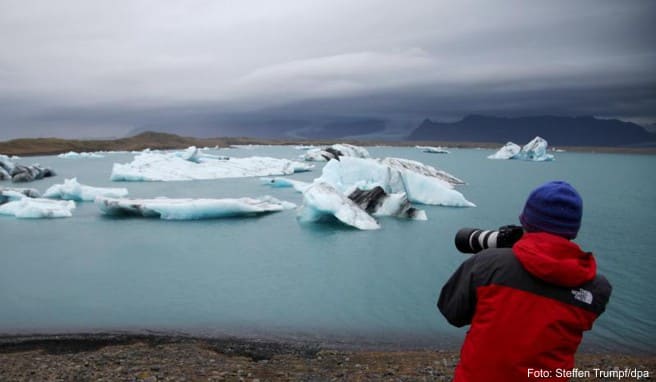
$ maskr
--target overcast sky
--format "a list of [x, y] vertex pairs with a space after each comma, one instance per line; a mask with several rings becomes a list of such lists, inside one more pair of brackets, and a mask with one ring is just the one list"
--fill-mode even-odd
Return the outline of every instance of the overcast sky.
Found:
[[261, 0], [209, 1], [69, 0], [0, 0], [0, 140], [22, 136], [118, 136], [168, 115], [269, 115], [292, 116], [337, 115], [449, 120], [471, 113], [506, 115], [562, 114], [613, 117], [640, 122], [656, 122], [656, 1], [475, 1]]

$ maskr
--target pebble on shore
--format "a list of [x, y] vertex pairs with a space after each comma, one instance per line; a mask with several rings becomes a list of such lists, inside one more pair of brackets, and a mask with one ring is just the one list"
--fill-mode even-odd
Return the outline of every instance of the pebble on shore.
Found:
[[[458, 358], [458, 352], [429, 350], [399, 351], [341, 350], [323, 349], [306, 345], [290, 345], [259, 341], [148, 337], [136, 338], [127, 337], [109, 341], [64, 341], [52, 340], [0, 343], [0, 381], [66, 381], [70, 380], [121, 381], [290, 381], [304, 380], [321, 381], [344, 380], [364, 381], [370, 380], [409, 381], [450, 381]], [[579, 370], [630, 368], [649, 371], [651, 377], [656, 370], [656, 356], [639, 356], [582, 354], [576, 357]], [[600, 381], [593, 376], [589, 379], [577, 377], [577, 381]]]

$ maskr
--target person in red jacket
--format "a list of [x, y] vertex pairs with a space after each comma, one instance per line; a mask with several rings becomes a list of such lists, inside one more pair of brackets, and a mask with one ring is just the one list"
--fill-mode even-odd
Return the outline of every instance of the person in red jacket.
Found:
[[594, 321], [604, 312], [611, 293], [611, 286], [604, 276], [597, 274], [595, 258], [592, 253], [584, 251], [572, 241], [577, 235], [581, 224], [582, 202], [580, 195], [570, 184], [559, 180], [545, 184], [532, 191], [519, 218], [524, 230], [523, 236], [510, 248], [490, 248], [473, 255], [460, 266], [443, 287], [437, 304], [440, 311], [452, 325], [459, 327], [471, 325], [461, 349], [460, 361], [455, 370], [454, 382], [565, 381], [569, 380], [567, 373], [574, 367], [574, 357], [584, 332], [591, 329]]

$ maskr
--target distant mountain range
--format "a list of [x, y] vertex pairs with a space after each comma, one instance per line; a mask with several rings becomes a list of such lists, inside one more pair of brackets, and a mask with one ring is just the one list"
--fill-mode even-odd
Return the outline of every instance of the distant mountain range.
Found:
[[245, 115], [207, 117], [189, 114], [158, 119], [135, 128], [126, 136], [132, 136], [148, 131], [153, 131], [202, 138], [229, 137], [244, 137], [258, 139], [313, 140], [342, 140], [346, 139], [367, 140], [393, 140], [458, 142], [503, 143], [511, 141], [522, 145], [537, 136], [545, 138], [551, 146], [656, 147], [656, 132], [653, 126], [640, 126], [636, 124], [615, 119], [599, 119], [591, 116], [581, 117], [542, 116], [514, 118], [476, 115], [470, 115], [457, 122], [436, 122], [426, 119], [421, 123], [417, 120], [395, 120], [371, 117], [329, 116], [305, 116], [301, 117], [287, 116]]
[[520, 144], [526, 143], [536, 136], [540, 136], [546, 139], [550, 145], [567, 146], [656, 146], [656, 134], [648, 131], [636, 124], [615, 119], [599, 119], [591, 116], [577, 117], [543, 116], [510, 118], [478, 115], [470, 115], [459, 121], [450, 123], [436, 122], [426, 119], [407, 137], [408, 140], [421, 141], [495, 142], [503, 143], [510, 141]]

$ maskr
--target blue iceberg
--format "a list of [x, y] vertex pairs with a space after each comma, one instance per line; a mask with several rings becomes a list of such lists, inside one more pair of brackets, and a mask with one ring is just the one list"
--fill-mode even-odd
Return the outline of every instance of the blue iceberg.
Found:
[[509, 141], [500, 149], [495, 153], [489, 156], [488, 155], [488, 159], [495, 159], [502, 160], [515, 159], [521, 150], [520, 146], [514, 143]]
[[549, 161], [554, 160], [554, 156], [547, 153], [548, 148], [548, 144], [546, 140], [538, 136], [537, 136], [527, 144], [520, 148], [520, 146], [512, 142], [509, 142], [500, 149], [494, 154], [487, 157], [490, 159], [502, 159], [500, 160], [516, 159], [528, 161]]
[[297, 216], [300, 222], [315, 222], [323, 220], [329, 217], [333, 217], [345, 224], [363, 230], [375, 230], [381, 228], [376, 220], [364, 210], [351, 200], [329, 184], [321, 182], [315, 182], [303, 192], [303, 203], [298, 212]]
[[131, 163], [123, 164], [114, 163], [110, 180], [117, 181], [179, 181], [245, 177], [289, 175], [298, 172], [311, 170], [312, 166], [304, 163], [284, 159], [265, 157], [231, 158], [215, 156], [200, 153], [194, 146], [184, 151], [169, 153], [143, 152], [137, 155]]
[[344, 193], [350, 193], [356, 188], [368, 190], [379, 185], [387, 194], [404, 193], [410, 202], [423, 204], [462, 207], [471, 207], [476, 206], [467, 200], [461, 193], [455, 190], [454, 186], [465, 182], [452, 175], [419, 162], [399, 158], [369, 159], [344, 157], [339, 160], [330, 160], [323, 169], [322, 175], [319, 180], [330, 185]]
[[369, 152], [365, 148], [348, 144], [335, 144], [331, 146], [320, 148], [310, 148], [300, 157], [306, 161], [312, 161], [323, 162], [343, 157], [370, 158]]
[[34, 198], [31, 196], [38, 196], [38, 192], [30, 189], [2, 189], [0, 192], [0, 215], [13, 216], [19, 218], [58, 218], [71, 217], [73, 208], [75, 210], [75, 203], [71, 201], [56, 201], [48, 199]]
[[94, 152], [82, 152], [68, 151], [70, 152], [59, 154], [58, 157], [61, 158], [71, 159], [92, 158], [104, 158], [104, 155]]
[[438, 154], [449, 154], [450, 152], [446, 149], [441, 147], [423, 146], [415, 146], [415, 147], [423, 152], [427, 153]]
[[52, 186], [46, 190], [43, 196], [44, 198], [57, 199], [80, 201], [94, 201], [96, 197], [102, 196], [104, 197], [121, 198], [128, 195], [128, 190], [125, 188], [108, 188], [92, 187], [78, 183], [76, 177], [71, 179], [65, 179], [64, 184], [57, 184]]
[[554, 160], [554, 156], [547, 153], [548, 145], [547, 141], [541, 137], [537, 136], [527, 144], [523, 147], [518, 155], [518, 159], [529, 161], [549, 161]]
[[120, 215], [150, 217], [168, 220], [189, 220], [210, 219], [241, 216], [254, 216], [266, 213], [276, 212], [296, 208], [294, 204], [276, 199], [272, 197], [267, 196], [257, 199], [253, 198], [197, 199], [176, 199], [170, 198], [140, 199], [131, 199], [98, 197], [95, 201], [103, 214], [110, 215]]

